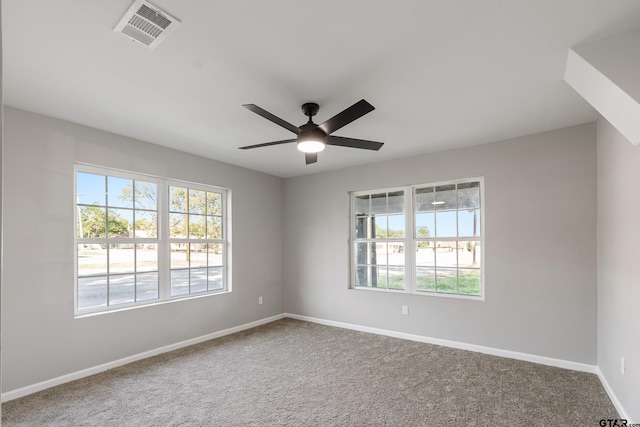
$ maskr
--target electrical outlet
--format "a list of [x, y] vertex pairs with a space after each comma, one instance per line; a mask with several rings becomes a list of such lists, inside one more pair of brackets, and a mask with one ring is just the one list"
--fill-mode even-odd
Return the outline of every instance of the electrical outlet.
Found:
[[263, 298], [264, 297], [260, 296], [258, 298], [258, 304], [263, 304]]
[[620, 370], [622, 374], [625, 374], [626, 367], [626, 363], [624, 358], [622, 355], [620, 358]]
[[402, 308], [402, 313], [403, 315], [407, 315], [409, 314], [408, 307], [407, 305], [403, 305]]

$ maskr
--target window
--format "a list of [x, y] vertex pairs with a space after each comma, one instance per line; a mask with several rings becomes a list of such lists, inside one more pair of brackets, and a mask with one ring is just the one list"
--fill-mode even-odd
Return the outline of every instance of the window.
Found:
[[218, 188], [86, 166], [77, 166], [75, 183], [76, 203], [76, 280], [75, 284], [76, 314], [82, 314], [144, 304], [227, 290], [227, 228], [226, 218], [227, 190]]
[[201, 190], [180, 186], [169, 185], [169, 192], [170, 198], [169, 207], [170, 225], [169, 229], [171, 260], [171, 296], [190, 294], [199, 292], [223, 290], [223, 248], [222, 193], [218, 192]]
[[429, 184], [366, 192], [355, 192], [351, 194], [352, 217], [352, 287], [358, 289], [391, 290], [430, 295], [444, 295], [479, 298], [483, 296], [482, 256], [483, 236], [481, 224], [483, 179], [475, 179]]

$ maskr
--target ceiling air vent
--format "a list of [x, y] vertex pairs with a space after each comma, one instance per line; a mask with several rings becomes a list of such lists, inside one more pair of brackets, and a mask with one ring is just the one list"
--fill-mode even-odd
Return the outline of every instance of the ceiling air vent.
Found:
[[150, 3], [142, 0], [135, 0], [131, 6], [114, 29], [114, 31], [123, 35], [150, 48], [152, 50], [172, 32], [181, 23], [177, 19]]

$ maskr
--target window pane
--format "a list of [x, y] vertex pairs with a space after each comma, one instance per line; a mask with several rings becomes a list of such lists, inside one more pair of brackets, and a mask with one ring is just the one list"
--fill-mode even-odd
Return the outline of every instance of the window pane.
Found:
[[77, 265], [78, 276], [100, 275], [107, 274], [107, 250], [99, 244], [78, 244], [77, 247], [78, 254]]
[[385, 266], [375, 266], [370, 268], [371, 278], [371, 286], [375, 288], [387, 288], [388, 284], [387, 280], [388, 276], [388, 268]]
[[189, 238], [202, 239], [206, 237], [206, 217], [203, 215], [195, 215], [189, 214]]
[[446, 269], [438, 268], [436, 271], [436, 292], [441, 293], [458, 293], [457, 284], [457, 272], [455, 268], [450, 269]]
[[382, 265], [386, 265], [387, 263], [388, 246], [386, 242], [379, 242], [375, 243], [372, 243], [372, 251], [370, 260], [372, 264]]
[[145, 211], [135, 210], [135, 223], [134, 238], [157, 238], [157, 213], [150, 211]]
[[158, 271], [158, 257], [157, 244], [137, 244], [136, 247], [136, 270], [138, 273], [143, 272], [154, 271]]
[[465, 295], [470, 295], [479, 296], [481, 293], [481, 273], [479, 269], [460, 269], [458, 273], [459, 275], [459, 293]]
[[433, 203], [437, 210], [444, 210], [455, 209], [457, 208], [456, 195], [456, 187], [454, 183], [449, 185], [435, 186], [435, 199]]
[[389, 289], [404, 290], [405, 288], [405, 269], [402, 267], [388, 267], [388, 279], [387, 286]]
[[189, 268], [189, 244], [181, 243], [172, 243], [170, 246], [170, 263], [171, 269], [182, 268]]
[[405, 238], [405, 215], [388, 215], [388, 238]]
[[[387, 245], [388, 250], [387, 259], [389, 265], [404, 266], [405, 264], [405, 251], [404, 242], [388, 242]], [[382, 262], [377, 262], [380, 264]]]
[[416, 265], [421, 266], [435, 266], [435, 253], [434, 242], [425, 241], [421, 242], [416, 243], [417, 248], [416, 253]]
[[433, 268], [418, 267], [416, 270], [416, 289], [419, 291], [435, 291], [435, 269]]
[[106, 212], [105, 208], [90, 206], [78, 207], [78, 223], [77, 225], [78, 237], [85, 238], [102, 238], [106, 237]]
[[135, 180], [134, 182], [135, 190], [135, 207], [138, 209], [153, 210], [157, 210], [157, 184], [148, 182]]
[[356, 243], [355, 247], [356, 255], [356, 264], [376, 264], [377, 255], [376, 244], [371, 242], [365, 243]]
[[133, 221], [133, 211], [128, 209], [109, 209], [108, 212], [107, 224], [108, 228], [108, 238], [122, 238], [133, 237], [132, 229]]
[[356, 196], [355, 199], [355, 204], [354, 208], [356, 215], [363, 215], [368, 214], [372, 211], [370, 211], [369, 195], [363, 195], [361, 196]]
[[195, 269], [190, 269], [190, 294], [196, 293], [203, 292], [207, 290], [207, 286], [208, 269], [204, 268], [199, 268]]
[[387, 213], [404, 213], [404, 191], [398, 191], [396, 192], [392, 192], [388, 193], [388, 208]]
[[415, 191], [415, 198], [416, 202], [415, 211], [422, 212], [431, 211], [435, 210], [434, 199], [434, 187], [427, 187], [425, 188], [417, 188]]
[[371, 195], [371, 213], [380, 213], [382, 214], [387, 213], [387, 196], [385, 192], [380, 194], [375, 194]]
[[135, 272], [134, 244], [109, 244], [109, 274], [111, 274]]
[[107, 276], [96, 277], [78, 278], [78, 309], [83, 309], [99, 307], [103, 307], [107, 305], [107, 285], [108, 281]]
[[206, 192], [201, 190], [189, 189], [189, 213], [196, 214], [205, 214], [206, 204]]
[[218, 216], [207, 216], [207, 228], [206, 230], [208, 239], [222, 239], [222, 218]]
[[387, 215], [377, 215], [370, 217], [372, 226], [375, 226], [375, 238], [379, 238], [386, 239], [387, 237]]
[[190, 267], [207, 267], [207, 261], [206, 244], [194, 243], [190, 243], [189, 246], [190, 250], [189, 253], [189, 257]]
[[223, 244], [208, 244], [207, 247], [208, 262], [208, 266], [223, 266]]
[[187, 215], [178, 213], [171, 213], [169, 220], [170, 225], [169, 234], [170, 238], [187, 238]]
[[159, 298], [158, 287], [158, 272], [152, 272], [150, 273], [136, 274], [136, 301], [143, 301], [157, 299]]
[[449, 211], [441, 212], [437, 211], [436, 214], [436, 237], [457, 237], [456, 222], [456, 211]]
[[214, 267], [212, 268], [208, 268], [208, 290], [222, 290], [224, 286], [223, 277], [223, 267]]
[[169, 186], [169, 196], [170, 212], [187, 212], [187, 189], [182, 187]]
[[206, 212], [207, 215], [222, 215], [222, 196], [220, 193], [208, 192], [206, 194], [206, 199], [207, 203]]
[[356, 269], [356, 281], [355, 285], [357, 286], [361, 286], [365, 287], [370, 285], [369, 272], [369, 267], [367, 266], [357, 266]]
[[459, 236], [480, 236], [480, 209], [473, 209], [471, 210], [458, 210], [458, 226]]
[[470, 267], [479, 268], [481, 265], [481, 248], [480, 241], [458, 241], [458, 266], [461, 268], [465, 268]]
[[79, 204], [87, 205], [106, 206], [106, 176], [81, 172], [78, 172], [76, 178], [76, 191], [77, 189], [76, 202]]
[[416, 238], [435, 237], [434, 229], [435, 231], [435, 214], [432, 212], [428, 213], [416, 213]]
[[129, 275], [109, 275], [109, 305], [114, 305], [135, 302], [135, 283], [134, 274]]
[[373, 238], [373, 236], [370, 232], [369, 219], [371, 217], [365, 216], [360, 216], [356, 218], [356, 228], [355, 232], [356, 238]]
[[480, 208], [480, 191], [479, 182], [470, 182], [468, 183], [462, 183], [458, 184], [458, 209]]
[[360, 265], [365, 264], [370, 264], [370, 243], [355, 243], [355, 263]]
[[436, 265], [439, 267], [445, 266], [450, 267], [457, 267], [457, 255], [456, 248], [457, 246], [455, 241], [439, 241], [435, 243], [436, 245]]
[[110, 207], [133, 208], [133, 180], [109, 176], [107, 181], [108, 195], [108, 206]]
[[189, 292], [189, 269], [181, 269], [177, 270], [171, 270], [171, 296], [187, 295]]

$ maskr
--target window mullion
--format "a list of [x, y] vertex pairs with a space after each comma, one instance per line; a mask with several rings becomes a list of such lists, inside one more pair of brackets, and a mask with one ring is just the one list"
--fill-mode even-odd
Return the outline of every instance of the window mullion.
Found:
[[413, 191], [412, 187], [404, 187], [405, 217], [405, 279], [406, 277], [405, 283], [406, 291], [410, 293], [415, 293], [416, 285], [415, 286], [416, 277], [415, 270], [416, 266], [415, 239], [415, 212]]
[[159, 300], [167, 300], [170, 296], [170, 252], [169, 229], [169, 208], [168, 185], [164, 182], [160, 182], [158, 190], [158, 246], [159, 296]]

